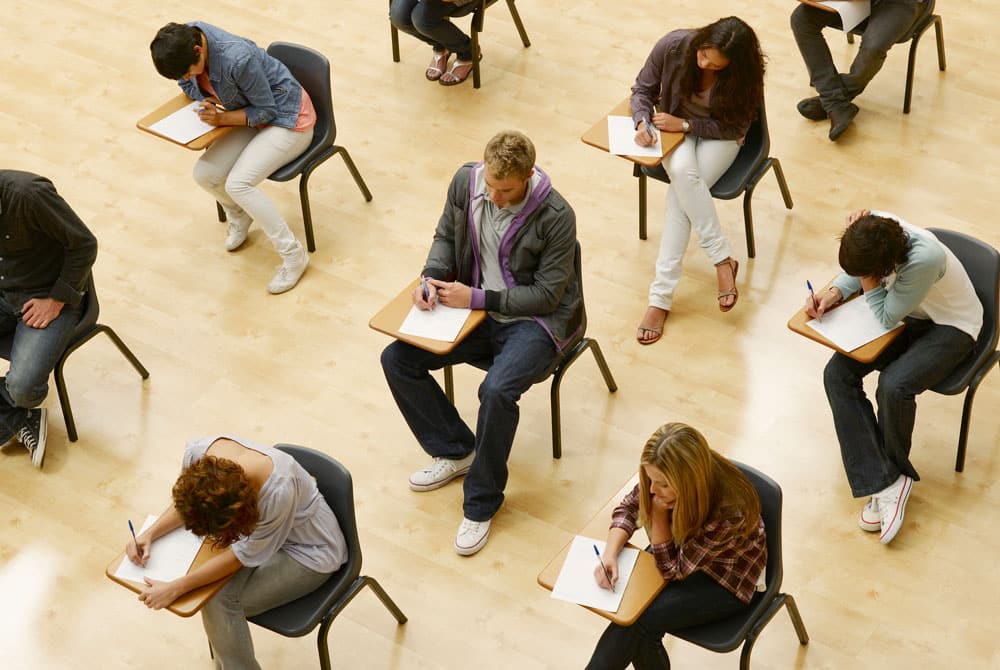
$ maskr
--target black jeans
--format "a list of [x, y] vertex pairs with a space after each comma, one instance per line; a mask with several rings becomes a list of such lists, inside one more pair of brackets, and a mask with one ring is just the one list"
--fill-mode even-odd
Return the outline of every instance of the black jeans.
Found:
[[909, 31], [923, 6], [919, 0], [873, 0], [870, 17], [860, 25], [864, 28], [858, 52], [847, 73], [839, 74], [827, 43], [822, 34], [823, 29], [829, 27], [840, 29], [842, 25], [839, 14], [800, 3], [791, 14], [791, 25], [794, 36], [810, 76], [810, 82], [819, 95], [823, 107], [828, 113], [835, 108], [844, 106], [860, 94], [883, 65], [889, 49]]
[[436, 0], [393, 0], [390, 9], [390, 21], [397, 29], [413, 36], [432, 46], [435, 51], [440, 52], [446, 50], [457, 54], [458, 58], [467, 61], [471, 60], [471, 39], [448, 18], [467, 14], [471, 11], [467, 7]]
[[631, 663], [636, 670], [670, 670], [670, 660], [662, 644], [662, 637], [667, 633], [725, 618], [750, 607], [702, 571], [697, 571], [683, 580], [668, 584], [640, 616], [633, 625], [625, 627], [610, 623], [600, 639], [585, 670], [623, 670]]
[[[834, 354], [824, 371], [824, 384], [832, 412], [845, 470], [854, 496], [860, 497], [872, 495], [888, 487], [903, 473], [918, 481], [919, 476], [909, 460], [916, 407], [915, 396], [943, 381], [973, 349], [974, 341], [968, 334], [950, 326], [937, 325], [930, 320], [907, 318], [905, 331], [871, 363], [862, 363], [838, 353]], [[876, 395], [878, 406], [877, 416], [863, 389], [862, 379], [875, 369], [880, 371]]]

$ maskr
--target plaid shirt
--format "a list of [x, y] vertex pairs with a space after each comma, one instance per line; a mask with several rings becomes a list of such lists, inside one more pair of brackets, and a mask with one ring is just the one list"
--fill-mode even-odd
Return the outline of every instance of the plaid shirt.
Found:
[[[679, 546], [672, 541], [651, 545], [650, 550], [664, 579], [668, 581], [682, 580], [697, 570], [703, 571], [745, 603], [749, 603], [757, 587], [757, 583], [766, 566], [767, 550], [763, 518], [758, 518], [757, 528], [748, 539], [740, 538], [734, 531], [744, 515], [736, 507], [726, 506], [715, 510], [702, 530], [690, 536]], [[630, 537], [636, 531], [639, 503], [639, 491], [637, 485], [613, 511], [611, 527], [623, 529]]]

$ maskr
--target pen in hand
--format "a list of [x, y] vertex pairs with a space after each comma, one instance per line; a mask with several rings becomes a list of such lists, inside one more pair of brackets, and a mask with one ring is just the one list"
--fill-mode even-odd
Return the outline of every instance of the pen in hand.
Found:
[[653, 129], [649, 121], [644, 119], [645, 128], [651, 139], [655, 142], [656, 137], [654, 133]]
[[593, 548], [609, 585], [609, 588], [613, 594], [614, 592], [614, 585], [609, 574], [605, 565], [604, 564], [599, 550], [595, 544]]
[[822, 316], [819, 312], [819, 304], [816, 298], [811, 282], [807, 279], [806, 281], [807, 287], [810, 293], [814, 311], [816, 311], [817, 315], [817, 320], [821, 321]]
[[422, 292], [423, 299], [425, 303], [431, 304], [429, 286], [426, 277], [421, 277], [420, 281]]
[[129, 518], [128, 524], [136, 549], [137, 554], [141, 561], [141, 551], [139, 547], [136, 535], [134, 530], [134, 526]]

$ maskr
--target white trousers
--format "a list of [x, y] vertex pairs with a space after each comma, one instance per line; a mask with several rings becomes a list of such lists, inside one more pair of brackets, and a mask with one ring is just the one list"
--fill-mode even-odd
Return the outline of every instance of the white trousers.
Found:
[[670, 310], [674, 292], [681, 275], [683, 258], [693, 227], [700, 245], [714, 265], [731, 256], [731, 245], [723, 233], [710, 190], [711, 186], [729, 169], [741, 147], [735, 140], [718, 140], [701, 138], [688, 134], [682, 143], [662, 163], [671, 181], [666, 194], [666, 212], [659, 253], [656, 263], [656, 274], [649, 291], [649, 306]]
[[212, 144], [194, 166], [193, 174], [195, 181], [221, 204], [231, 220], [251, 218], [259, 224], [271, 241], [276, 251], [284, 257], [300, 255], [302, 247], [291, 231], [276, 206], [257, 186], [276, 170], [304, 152], [312, 141], [313, 129], [299, 132], [275, 126], [261, 129], [240, 126]]

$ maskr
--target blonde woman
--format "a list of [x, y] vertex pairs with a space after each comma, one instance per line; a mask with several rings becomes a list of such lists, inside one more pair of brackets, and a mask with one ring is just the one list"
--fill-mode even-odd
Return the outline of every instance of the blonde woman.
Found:
[[704, 437], [696, 429], [681, 423], [667, 423], [655, 431], [644, 446], [640, 460], [639, 484], [624, 498], [613, 514], [605, 551], [594, 574], [599, 585], [610, 589], [618, 579], [618, 554], [639, 526], [644, 527], [650, 541], [650, 550], [667, 585], [633, 625], [625, 627], [613, 623], [602, 633], [587, 670], [624, 669], [631, 663], [636, 670], [669, 669], [671, 664], [661, 641], [665, 633], [727, 617], [747, 608], [762, 579], [767, 558], [766, 537], [757, 492], [739, 469], [709, 447]]

